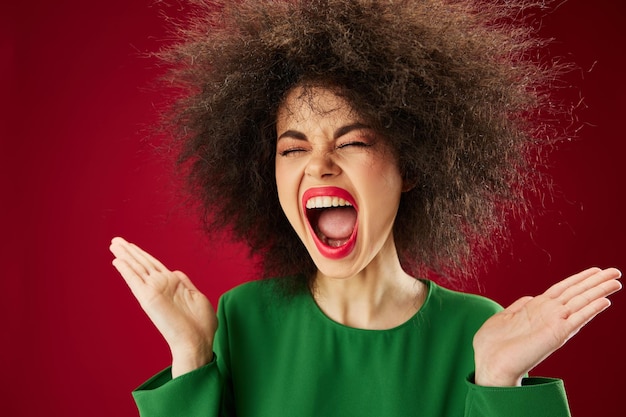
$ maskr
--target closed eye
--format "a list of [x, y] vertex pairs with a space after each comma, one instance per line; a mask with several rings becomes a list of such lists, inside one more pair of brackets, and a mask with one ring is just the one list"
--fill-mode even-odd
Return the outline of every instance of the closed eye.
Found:
[[289, 148], [279, 152], [279, 155], [283, 157], [292, 156], [294, 156], [302, 152], [306, 152], [306, 149], [302, 148]]
[[372, 146], [368, 143], [360, 141], [352, 141], [344, 143], [343, 143], [337, 146], [338, 149], [342, 149], [348, 147], [358, 147], [363, 148]]

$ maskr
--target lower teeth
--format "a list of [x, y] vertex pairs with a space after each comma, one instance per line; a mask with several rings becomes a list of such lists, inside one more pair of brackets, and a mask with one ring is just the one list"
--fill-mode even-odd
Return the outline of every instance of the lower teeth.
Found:
[[345, 245], [349, 239], [330, 239], [318, 231], [317, 235], [321, 242], [322, 242], [327, 246], [335, 248]]
[[347, 239], [343, 239], [345, 240], [328, 240], [328, 245], [332, 247], [339, 247], [344, 245], [347, 241]]

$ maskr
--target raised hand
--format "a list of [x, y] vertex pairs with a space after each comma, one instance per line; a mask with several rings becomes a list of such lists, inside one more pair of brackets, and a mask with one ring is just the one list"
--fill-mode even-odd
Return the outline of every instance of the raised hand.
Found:
[[137, 246], [117, 236], [111, 242], [110, 249], [115, 257], [112, 263], [122, 276], [143, 309], [165, 339], [169, 346], [172, 354], [172, 376], [175, 377], [204, 365], [213, 359], [212, 347], [214, 335], [217, 328], [217, 321], [214, 309], [208, 299], [197, 289], [186, 275], [179, 271], [170, 271], [158, 260]]
[[598, 314], [610, 306], [610, 302], [606, 297], [622, 288], [618, 280], [621, 276], [621, 272], [613, 268], [602, 270], [598, 268], [591, 268], [574, 275], [554, 285], [541, 295], [534, 297], [523, 297], [501, 312], [488, 319], [474, 336], [475, 364], [475, 383], [479, 385], [492, 386], [513, 386], [520, 385], [523, 376], [561, 346]]

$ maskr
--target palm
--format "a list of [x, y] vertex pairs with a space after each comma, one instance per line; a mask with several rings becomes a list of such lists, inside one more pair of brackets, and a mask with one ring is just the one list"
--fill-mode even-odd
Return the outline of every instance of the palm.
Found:
[[603, 270], [592, 268], [570, 277], [556, 284], [537, 297], [523, 297], [506, 309], [487, 320], [475, 335], [474, 342], [476, 361], [476, 382], [485, 385], [519, 385], [521, 378], [544, 359], [560, 347], [598, 314], [609, 306], [610, 302], [606, 297], [622, 287], [618, 280], [621, 274], [614, 268]]
[[173, 353], [182, 353], [186, 355], [205, 355], [208, 361], [211, 357], [213, 337], [217, 326], [217, 321], [213, 307], [209, 301], [193, 284], [185, 274], [179, 271], [170, 271], [160, 262], [145, 251], [121, 238], [113, 238], [110, 249], [115, 256], [113, 264], [125, 280], [143, 309], [165, 339]]

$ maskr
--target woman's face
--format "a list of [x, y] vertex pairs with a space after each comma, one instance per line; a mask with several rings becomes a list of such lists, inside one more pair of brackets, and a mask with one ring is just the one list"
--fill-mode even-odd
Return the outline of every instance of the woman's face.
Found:
[[[277, 118], [276, 179], [280, 203], [288, 219], [304, 244], [320, 272], [325, 275], [335, 277], [351, 277], [362, 271], [377, 257], [384, 253], [395, 253], [392, 232], [403, 186], [403, 182], [394, 156], [385, 141], [366, 125], [344, 100], [328, 89], [313, 87], [306, 90], [296, 87], [290, 91], [279, 110]], [[393, 248], [391, 252], [382, 249]]]

